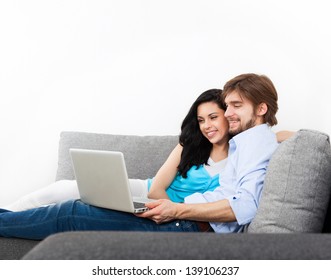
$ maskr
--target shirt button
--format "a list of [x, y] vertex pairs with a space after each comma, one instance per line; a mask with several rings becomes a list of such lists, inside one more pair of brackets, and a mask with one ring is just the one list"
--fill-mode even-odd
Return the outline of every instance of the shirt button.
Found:
[[177, 228], [179, 225], [178, 221], [176, 224]]

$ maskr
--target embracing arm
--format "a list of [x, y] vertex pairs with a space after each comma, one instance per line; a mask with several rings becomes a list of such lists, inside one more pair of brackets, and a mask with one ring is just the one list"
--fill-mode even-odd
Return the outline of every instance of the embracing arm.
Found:
[[293, 131], [287, 131], [283, 130], [285, 131], [280, 131], [276, 133], [277, 141], [279, 143], [280, 143], [286, 140], [294, 135], [296, 133]]
[[205, 203], [197, 204], [180, 204], [176, 205], [176, 215], [175, 215], [177, 219], [182, 219], [199, 221], [214, 222], [231, 222], [236, 221], [236, 218], [228, 200], [224, 199], [214, 202]]
[[164, 198], [169, 199], [168, 195], [166, 194], [166, 190], [172, 182], [174, 179], [178, 171], [177, 167], [179, 166], [182, 151], [182, 147], [179, 143], [171, 153], [165, 162], [159, 170], [154, 178], [149, 192], [148, 195], [149, 198], [156, 199]]

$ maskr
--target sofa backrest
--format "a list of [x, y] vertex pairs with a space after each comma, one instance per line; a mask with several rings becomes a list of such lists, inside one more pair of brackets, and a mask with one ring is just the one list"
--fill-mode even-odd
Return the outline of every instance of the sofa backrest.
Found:
[[[259, 209], [256, 217], [248, 228], [248, 232], [261, 232], [265, 233], [272, 232], [331, 232], [331, 206], [329, 206], [331, 191], [331, 152], [329, 136], [321, 132], [309, 130], [300, 130], [296, 135], [281, 144], [271, 159], [268, 169]], [[61, 133], [59, 142], [57, 180], [66, 179], [71, 180], [75, 178], [69, 153], [69, 148], [80, 148], [102, 150], [114, 150], [123, 152], [126, 162], [129, 177], [139, 179], [152, 178], [178, 143], [178, 136], [147, 136], [117, 135], [81, 132], [66, 131]]]
[[59, 142], [58, 159], [58, 167], [55, 181], [64, 179], [71, 180], [75, 178], [69, 153], [69, 148], [76, 148], [102, 150], [110, 150], [123, 152], [125, 159], [129, 178], [136, 179], [143, 179], [152, 178], [167, 158], [171, 152], [178, 143], [178, 136], [144, 136], [122, 135], [117, 135], [93, 133], [68, 131], [66, 131], [61, 133]]

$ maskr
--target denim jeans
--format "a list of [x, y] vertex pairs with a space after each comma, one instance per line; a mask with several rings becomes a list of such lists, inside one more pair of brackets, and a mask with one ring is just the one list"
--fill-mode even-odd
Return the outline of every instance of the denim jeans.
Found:
[[40, 240], [54, 233], [69, 231], [105, 230], [126, 231], [161, 231], [184, 232], [198, 232], [199, 228], [197, 223], [193, 221], [181, 220], [177, 220], [162, 224], [158, 224], [148, 219], [138, 217], [133, 214], [101, 208], [95, 207], [84, 203], [79, 200], [72, 200], [45, 207], [41, 207], [19, 212], [11, 212], [0, 208], [0, 236], [7, 237], [13, 237]]

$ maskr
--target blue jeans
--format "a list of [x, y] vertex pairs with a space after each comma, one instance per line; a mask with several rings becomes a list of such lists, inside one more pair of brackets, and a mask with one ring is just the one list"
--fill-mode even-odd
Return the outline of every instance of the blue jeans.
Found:
[[178, 220], [162, 224], [158, 224], [148, 219], [138, 217], [130, 213], [121, 212], [92, 206], [84, 203], [79, 200], [72, 200], [45, 207], [37, 208], [19, 212], [11, 212], [0, 208], [0, 236], [7, 237], [13, 237], [40, 240], [54, 233], [69, 231], [103, 230], [126, 231], [161, 231], [184, 232], [196, 232], [200, 231], [198, 224], [194, 221]]

